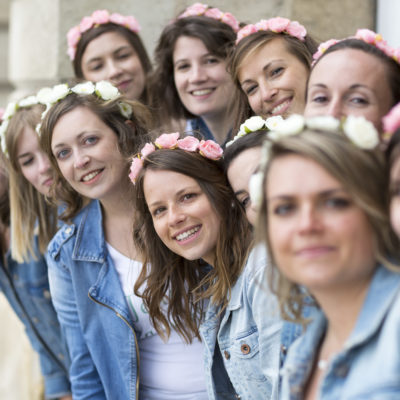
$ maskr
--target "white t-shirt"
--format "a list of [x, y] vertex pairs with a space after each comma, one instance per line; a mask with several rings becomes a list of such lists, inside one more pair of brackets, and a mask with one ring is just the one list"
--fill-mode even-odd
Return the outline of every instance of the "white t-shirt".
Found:
[[195, 338], [189, 346], [174, 330], [165, 344], [153, 327], [141, 298], [134, 295], [133, 288], [142, 268], [142, 262], [130, 259], [119, 252], [107, 243], [108, 250], [118, 274], [127, 303], [134, 322], [135, 330], [137, 334], [140, 358], [140, 400], [207, 400], [203, 356], [203, 344]]

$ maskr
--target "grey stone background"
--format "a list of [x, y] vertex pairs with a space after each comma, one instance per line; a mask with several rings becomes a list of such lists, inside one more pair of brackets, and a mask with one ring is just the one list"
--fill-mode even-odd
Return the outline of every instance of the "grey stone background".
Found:
[[[186, 7], [196, 1], [177, 0], [38, 0], [0, 0], [0, 106], [6, 103], [7, 99], [20, 97], [41, 87], [73, 76], [70, 62], [66, 55], [66, 33], [69, 28], [79, 23], [82, 16], [91, 14], [92, 10], [106, 8], [113, 12], [119, 12], [123, 14], [133, 14], [142, 26], [141, 35], [151, 56], [158, 37], [165, 24]], [[340, 38], [354, 34], [357, 28], [362, 27], [374, 29], [376, 17], [376, 0], [215, 0], [209, 3], [225, 11], [230, 11], [242, 21], [248, 23], [276, 16], [286, 17], [301, 22], [317, 40], [325, 40], [333, 37]]]

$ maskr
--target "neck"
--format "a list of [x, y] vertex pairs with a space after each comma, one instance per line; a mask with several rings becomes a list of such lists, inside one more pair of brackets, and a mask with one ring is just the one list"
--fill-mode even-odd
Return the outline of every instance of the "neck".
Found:
[[326, 334], [321, 346], [320, 359], [329, 359], [334, 354], [340, 351], [351, 334], [353, 330], [362, 307], [372, 278], [370, 275], [363, 280], [358, 282], [356, 286], [353, 283], [339, 289], [329, 290], [325, 289], [313, 294], [324, 313], [328, 321], [328, 326]]
[[226, 112], [217, 115], [203, 116], [202, 118], [211, 132], [215, 139], [219, 144], [223, 144], [225, 142], [228, 132], [232, 129], [233, 121], [233, 117], [232, 113]]

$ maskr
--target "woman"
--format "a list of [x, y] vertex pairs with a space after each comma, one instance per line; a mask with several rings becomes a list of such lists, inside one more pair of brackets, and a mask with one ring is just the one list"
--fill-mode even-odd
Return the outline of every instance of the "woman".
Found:
[[176, 121], [187, 120], [186, 131], [199, 131], [207, 139], [215, 139], [220, 144], [225, 142], [231, 130], [234, 111], [232, 102], [236, 95], [233, 83], [226, 69], [226, 61], [229, 51], [233, 47], [239, 25], [236, 19], [229, 13], [223, 13], [218, 9], [197, 3], [187, 9], [172, 22], [164, 28], [155, 51], [155, 70], [151, 79], [151, 104], [160, 116], [162, 123], [168, 128], [171, 124], [171, 119]]
[[[48, 194], [53, 175], [48, 158], [40, 148], [38, 137], [35, 129], [45, 108], [32, 96], [15, 103], [11, 103], [8, 107], [2, 127], [2, 148], [9, 179], [9, 205], [8, 201], [8, 187], [2, 202], [2, 220], [7, 227], [10, 216], [11, 239], [7, 230], [2, 233], [2, 239], [6, 242], [2, 249], [2, 260], [0, 268], [0, 286], [14, 310], [24, 325], [33, 347], [39, 354], [41, 368], [45, 383], [45, 394], [47, 399], [72, 399], [70, 392], [70, 384], [68, 376], [69, 358], [49, 292], [48, 269], [44, 255], [48, 243], [56, 231], [57, 217], [57, 210], [46, 203], [45, 198]], [[11, 251], [8, 251], [9, 238]]]
[[305, 28], [296, 21], [290, 21], [289, 19], [276, 17], [243, 27], [238, 33], [235, 48], [230, 58], [229, 67], [233, 80], [241, 92], [240, 111], [237, 115], [235, 126], [236, 127], [252, 115], [259, 115], [265, 118], [278, 115], [287, 116], [293, 113], [302, 113], [304, 109], [306, 85], [311, 66], [313, 53], [317, 50], [317, 44], [307, 32]]
[[389, 175], [390, 177], [389, 187], [390, 201], [390, 217], [392, 226], [397, 235], [400, 237], [400, 159], [400, 107], [397, 103], [383, 119], [383, 123], [384, 133], [388, 142], [386, 150], [386, 157]]
[[[274, 286], [280, 300], [281, 310], [287, 318], [308, 323], [306, 332], [290, 347], [282, 373], [282, 399], [378, 398], [391, 400], [400, 394], [400, 385], [397, 378], [400, 365], [398, 334], [400, 323], [400, 290], [399, 243], [389, 225], [386, 188], [387, 178], [383, 157], [379, 149], [379, 134], [368, 121], [349, 117], [340, 132], [338, 122], [331, 119], [304, 121], [304, 128], [295, 127], [283, 137], [275, 136], [275, 140], [270, 143], [265, 171], [264, 197], [260, 217], [260, 235], [268, 245], [275, 275]], [[313, 297], [320, 310], [311, 321], [302, 321], [301, 314], [307, 292]]]
[[116, 13], [111, 14], [106, 10], [96, 10], [89, 16], [83, 17], [79, 25], [72, 27], [67, 33], [68, 54], [72, 62], [76, 78], [97, 82], [103, 80], [107, 80], [114, 84], [129, 99], [147, 102], [147, 76], [151, 69], [151, 63], [139, 35], [140, 27], [136, 19], [132, 16], [126, 16]]
[[201, 361], [202, 344], [195, 340], [190, 347], [177, 335], [173, 335], [165, 344], [153, 327], [140, 297], [134, 295], [133, 288], [142, 266], [142, 256], [132, 237], [132, 227], [135, 213], [128, 176], [128, 154], [135, 154], [137, 145], [147, 128], [148, 112], [140, 103], [129, 101], [120, 95], [117, 89], [107, 82], [95, 84], [88, 82], [65, 90], [48, 112], [41, 126], [41, 142], [56, 172], [53, 188], [58, 198], [64, 201], [66, 208], [62, 216], [68, 223], [58, 232], [49, 245], [48, 255], [50, 282], [54, 304], [67, 339], [72, 360], [71, 379], [74, 399], [93, 397], [97, 399], [176, 399], [205, 398], [205, 384]]
[[395, 57], [396, 51], [388, 46], [382, 39], [380, 35], [366, 29], [359, 29], [354, 37], [339, 41], [331, 40], [320, 45], [319, 50], [315, 56], [316, 62], [310, 74], [307, 91], [307, 100], [304, 115], [308, 117], [323, 115], [330, 115], [337, 118], [349, 115], [363, 116], [372, 122], [378, 130], [382, 130], [381, 119], [400, 99], [400, 65]]
[[[257, 249], [250, 251], [251, 235], [245, 215], [226, 180], [221, 159], [222, 151], [218, 144], [210, 140], [201, 142], [194, 137], [188, 136], [182, 139], [176, 134], [163, 134], [153, 143], [148, 143], [133, 161], [130, 177], [135, 184], [135, 194], [137, 214], [136, 231], [143, 244], [141, 249], [146, 267], [136, 285], [136, 291], [144, 284], [143, 296], [155, 327], [168, 333], [174, 325], [189, 339], [200, 334], [205, 344], [205, 369], [208, 395], [211, 400], [236, 396], [243, 398], [275, 398], [278, 385], [280, 322], [274, 298], [261, 283], [265, 280], [268, 263], [264, 253]], [[167, 312], [169, 318], [165, 318], [162, 305], [166, 295], [170, 300]], [[202, 315], [208, 301], [209, 304], [203, 321]]]

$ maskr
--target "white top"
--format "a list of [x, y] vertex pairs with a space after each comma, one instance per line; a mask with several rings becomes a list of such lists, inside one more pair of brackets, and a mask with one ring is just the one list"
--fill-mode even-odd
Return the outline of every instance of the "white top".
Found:
[[186, 344], [182, 338], [174, 330], [165, 344], [151, 324], [147, 311], [140, 297], [135, 296], [133, 289], [142, 267], [142, 262], [130, 259], [119, 252], [107, 243], [107, 248], [117, 271], [128, 306], [133, 319], [138, 342], [140, 357], [140, 400], [207, 400], [203, 360], [203, 344], [195, 338], [192, 344]]

